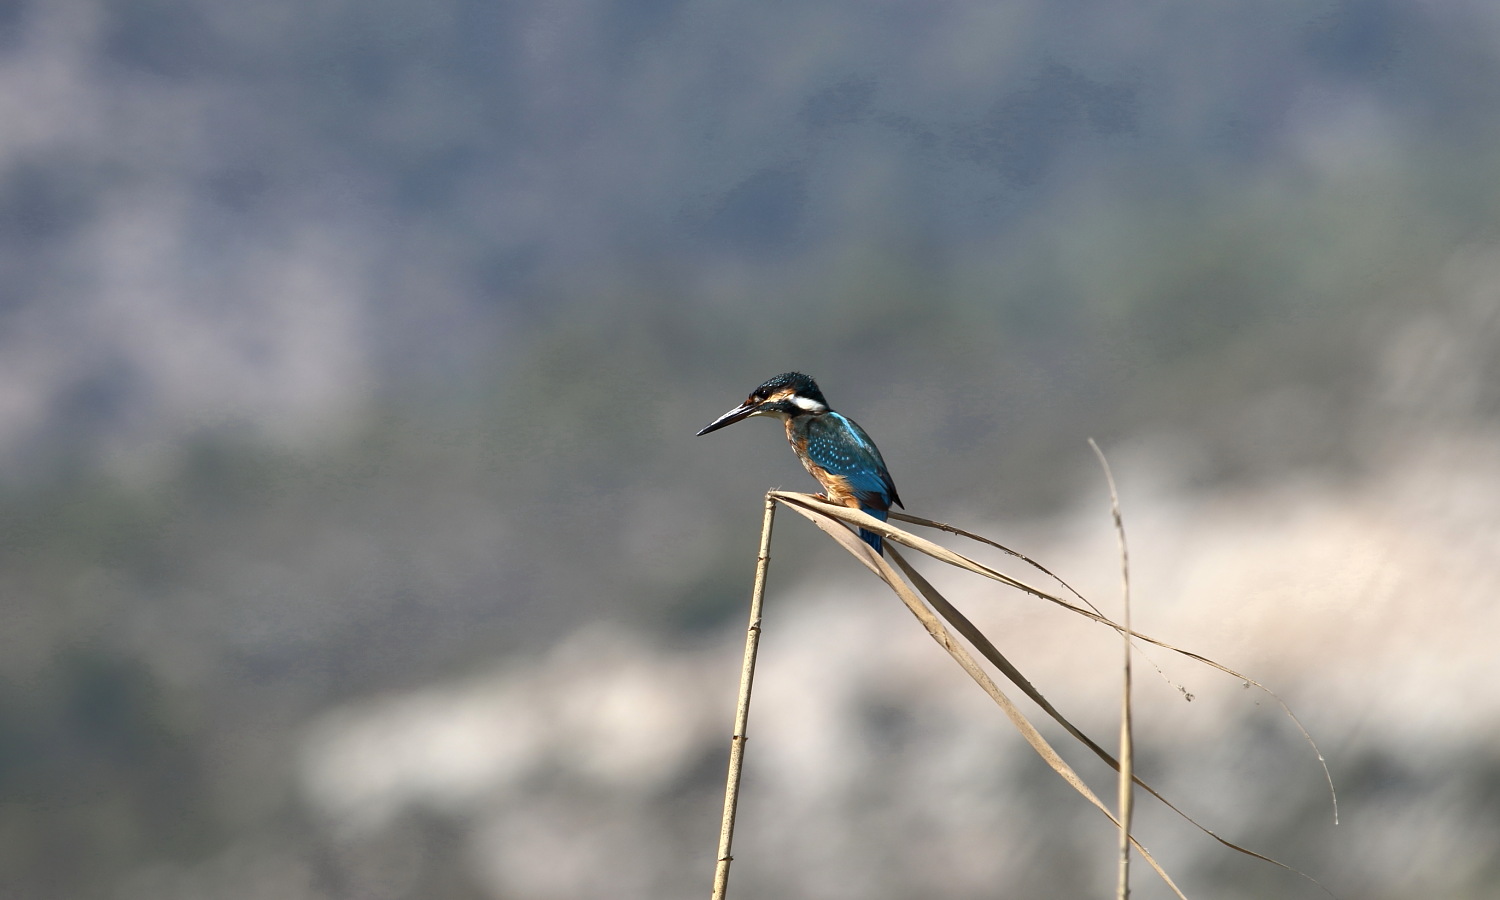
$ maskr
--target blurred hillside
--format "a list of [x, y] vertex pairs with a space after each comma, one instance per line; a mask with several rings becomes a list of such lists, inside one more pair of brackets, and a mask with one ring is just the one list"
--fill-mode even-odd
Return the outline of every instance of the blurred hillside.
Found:
[[[1431, 463], [1450, 449], [1489, 445], [1500, 403], [1496, 216], [1500, 203], [1500, 15], [1487, 3], [1143, 4], [1124, 12], [1089, 3], [564, 3], [17, 0], [0, 8], [0, 514], [6, 618], [0, 646], [0, 894], [30, 897], [567, 897], [591, 882], [518, 882], [471, 866], [479, 808], [401, 811], [357, 840], [338, 830], [300, 766], [328, 711], [462, 682], [478, 671], [528, 671], [591, 633], [637, 634], [668, 669], [737, 630], [763, 489], [811, 485], [765, 422], [696, 440], [691, 434], [770, 374], [798, 367], [876, 436], [913, 511], [951, 521], [1045, 524], [1096, 489], [1087, 435], [1134, 460], [1141, 496], [1278, 497], [1291, 486], [1334, 491], [1371, 518], [1407, 460], [1432, 468], [1431, 516], [1463, 509], [1469, 537], [1493, 533], [1491, 468]], [[700, 801], [723, 761], [699, 756], [695, 736], [657, 736], [688, 749], [637, 790], [618, 821], [656, 817], [690, 844], [717, 819]], [[819, 543], [792, 538], [776, 551], [782, 585], [864, 578]], [[1482, 714], [1443, 739], [1486, 791]], [[503, 801], [544, 810], [569, 779], [554, 772]], [[1312, 698], [1330, 675], [1302, 656], [1285, 679]], [[1483, 896], [1486, 869], [1430, 896]], [[1378, 757], [1382, 733], [1348, 736], [1355, 759]]]

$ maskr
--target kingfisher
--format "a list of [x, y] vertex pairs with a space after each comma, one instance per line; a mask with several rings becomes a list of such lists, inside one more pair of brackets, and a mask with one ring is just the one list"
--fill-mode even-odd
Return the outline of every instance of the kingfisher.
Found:
[[[805, 469], [825, 488], [827, 501], [857, 509], [885, 522], [891, 505], [903, 506], [881, 454], [866, 432], [854, 421], [831, 409], [815, 381], [804, 373], [790, 372], [773, 377], [756, 388], [743, 403], [727, 412], [696, 433], [700, 436], [753, 416], [772, 416], [783, 421], [787, 439]], [[858, 535], [880, 555], [882, 551], [882, 536], [861, 528]]]

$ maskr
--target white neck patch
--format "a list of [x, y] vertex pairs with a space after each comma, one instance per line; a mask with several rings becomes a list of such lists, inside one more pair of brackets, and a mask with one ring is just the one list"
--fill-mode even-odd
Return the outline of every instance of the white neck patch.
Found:
[[791, 403], [802, 410], [811, 413], [822, 413], [828, 410], [827, 406], [812, 399], [798, 395], [794, 395], [789, 398]]

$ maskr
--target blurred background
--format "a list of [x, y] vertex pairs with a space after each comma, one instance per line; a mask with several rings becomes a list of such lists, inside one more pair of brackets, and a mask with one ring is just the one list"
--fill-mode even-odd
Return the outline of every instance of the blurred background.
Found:
[[[30, 898], [432, 898], [696, 897], [709, 891], [739, 656], [764, 489], [813, 489], [773, 424], [756, 421], [700, 439], [692, 434], [773, 374], [799, 368], [877, 438], [911, 512], [976, 529], [1038, 558], [1112, 612], [1119, 574], [1106, 490], [1085, 439], [1098, 438], [1114, 462], [1133, 553], [1136, 627], [1250, 673], [1281, 693], [1319, 742], [1341, 794], [1337, 827], [1315, 754], [1268, 697], [1155, 651], [1138, 668], [1140, 771], [1212, 829], [1310, 873], [1342, 898], [1500, 898], [1500, 452], [1500, 8], [1487, 0], [1104, 4], [1074, 0], [681, 3], [674, 0], [7, 0], [0, 11], [0, 895]], [[780, 519], [732, 887], [736, 895], [802, 898], [1112, 896], [1114, 837], [1107, 822], [1059, 782], [884, 590], [805, 521]], [[1066, 714], [1112, 743], [1119, 646], [1099, 630], [1026, 598], [933, 573]], [[1191, 896], [1325, 897], [1300, 877], [1229, 852], [1146, 803], [1140, 833]], [[1113, 792], [1103, 767], [1063, 748], [1101, 793]], [[1136, 895], [1165, 896], [1142, 867]]]

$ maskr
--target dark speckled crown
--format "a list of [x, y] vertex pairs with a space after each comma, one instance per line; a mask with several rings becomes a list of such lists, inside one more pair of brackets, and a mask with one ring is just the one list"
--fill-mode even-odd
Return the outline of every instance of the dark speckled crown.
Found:
[[789, 389], [797, 396], [808, 398], [826, 407], [828, 403], [814, 380], [805, 374], [794, 372], [789, 372], [774, 377], [761, 385], [753, 392], [752, 396], [763, 399], [781, 391]]

